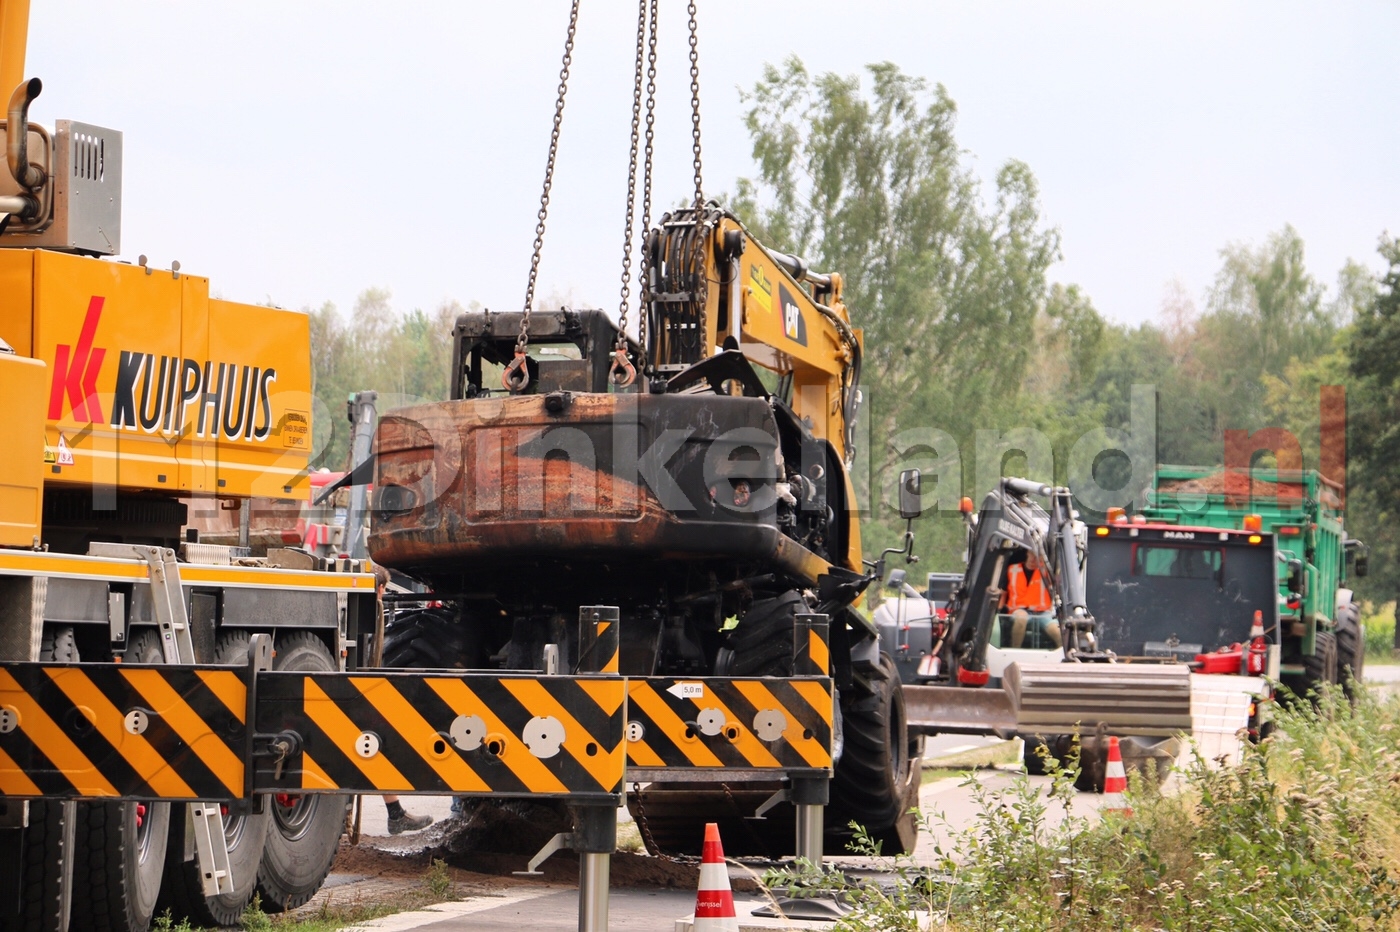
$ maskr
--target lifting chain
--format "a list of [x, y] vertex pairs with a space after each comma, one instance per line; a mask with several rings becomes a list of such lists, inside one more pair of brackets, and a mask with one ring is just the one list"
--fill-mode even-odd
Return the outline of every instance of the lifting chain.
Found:
[[636, 371], [628, 355], [627, 336], [628, 311], [631, 287], [632, 254], [635, 213], [637, 165], [639, 147], [642, 104], [643, 74], [648, 14], [648, 0], [639, 0], [634, 73], [634, 85], [630, 129], [630, 139], [619, 313], [619, 328], [610, 373], [613, 384], [620, 388], [628, 387], [635, 381]]
[[699, 80], [697, 20], [697, 7], [696, 0], [690, 0], [688, 5], [689, 25], [689, 53], [691, 85], [692, 127], [692, 140], [695, 198], [695, 208], [698, 212], [703, 206], [702, 166], [701, 155], [700, 91]]
[[644, 366], [650, 366], [647, 348], [647, 321], [652, 269], [648, 244], [651, 221], [651, 199], [656, 93], [657, 59], [657, 22], [658, 0], [650, 0], [650, 19], [648, 41], [648, 54], [643, 169], [642, 214], [640, 227], [642, 252], [638, 270], [639, 292], [639, 308], [638, 319], [639, 341], [644, 353]]
[[580, 0], [573, 0], [571, 8], [554, 113], [545, 173], [535, 231], [535, 236], [520, 328], [513, 359], [502, 373], [502, 383], [512, 394], [524, 391], [529, 386], [527, 355], [529, 324], [546, 226], [552, 181], [555, 166], [575, 39]]

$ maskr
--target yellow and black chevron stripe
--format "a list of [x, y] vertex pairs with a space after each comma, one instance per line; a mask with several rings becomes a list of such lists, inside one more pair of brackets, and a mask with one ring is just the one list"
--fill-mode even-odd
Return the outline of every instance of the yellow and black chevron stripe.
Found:
[[617, 677], [570, 677], [380, 673], [307, 675], [287, 672], [259, 675], [257, 732], [269, 736], [288, 730], [300, 735], [300, 752], [284, 763], [279, 778], [270, 763], [260, 761], [254, 778], [257, 792], [352, 791], [513, 795], [614, 795], [621, 792], [625, 763], [622, 743], [626, 682]]
[[831, 679], [823, 677], [785, 679], [712, 677], [681, 679], [654, 677], [628, 680], [628, 716], [627, 755], [629, 766], [647, 769], [830, 769], [832, 762], [831, 748], [833, 704]]
[[226, 668], [159, 667], [115, 664], [71, 665], [14, 664], [0, 670], [0, 795], [23, 797], [107, 797], [216, 800], [244, 796], [245, 688], [237, 672]]

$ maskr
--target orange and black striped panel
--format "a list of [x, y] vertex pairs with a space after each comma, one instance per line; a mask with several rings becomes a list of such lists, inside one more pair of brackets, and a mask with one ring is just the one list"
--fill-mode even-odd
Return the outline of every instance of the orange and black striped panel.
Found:
[[0, 672], [0, 794], [7, 796], [90, 797], [211, 800], [241, 797], [245, 790], [243, 752], [246, 745], [246, 691], [237, 671], [226, 668], [171, 667], [105, 664], [63, 665], [7, 664]]
[[628, 680], [627, 758], [629, 766], [647, 769], [830, 769], [832, 762], [832, 681], [825, 677], [802, 677], [789, 679], [702, 677], [683, 679], [653, 677]]
[[295, 731], [301, 742], [297, 753], [276, 774], [272, 763], [260, 759], [253, 781], [258, 792], [354, 791], [525, 796], [615, 795], [621, 792], [625, 763], [623, 740], [625, 682], [619, 677], [571, 677], [405, 673], [309, 674], [285, 672], [259, 675], [257, 729], [263, 736]]

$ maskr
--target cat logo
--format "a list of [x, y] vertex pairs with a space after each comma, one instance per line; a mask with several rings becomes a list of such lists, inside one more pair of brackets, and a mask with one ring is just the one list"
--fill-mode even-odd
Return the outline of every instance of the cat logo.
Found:
[[780, 284], [778, 289], [779, 301], [783, 313], [784, 331], [787, 337], [802, 346], [808, 346], [807, 332], [804, 317], [798, 304], [790, 292]]

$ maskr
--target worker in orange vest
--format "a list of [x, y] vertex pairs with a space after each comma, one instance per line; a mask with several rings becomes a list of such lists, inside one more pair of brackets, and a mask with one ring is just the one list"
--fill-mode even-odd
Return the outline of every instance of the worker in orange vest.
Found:
[[[1023, 645], [1031, 614], [1045, 614], [1054, 610], [1051, 597], [1043, 579], [1038, 558], [1031, 554], [1024, 563], [1012, 565], [1007, 571], [1007, 581], [1003, 598], [1003, 609], [1012, 615], [1011, 648], [1018, 648]], [[1044, 630], [1056, 646], [1060, 645], [1059, 624], [1051, 617], [1044, 622]]]

